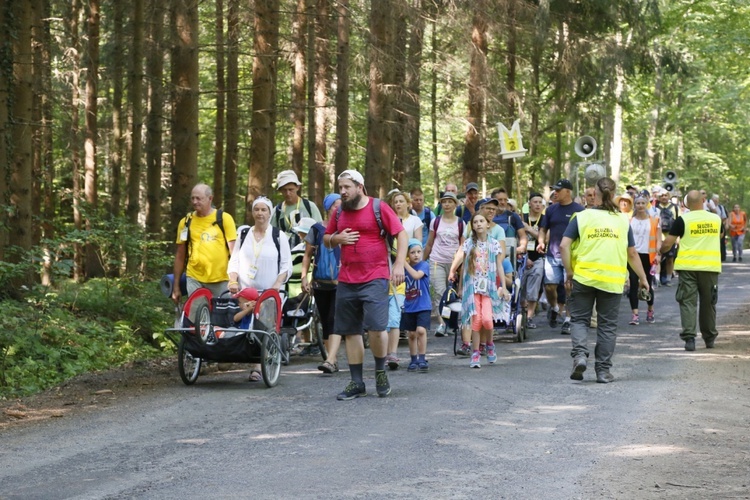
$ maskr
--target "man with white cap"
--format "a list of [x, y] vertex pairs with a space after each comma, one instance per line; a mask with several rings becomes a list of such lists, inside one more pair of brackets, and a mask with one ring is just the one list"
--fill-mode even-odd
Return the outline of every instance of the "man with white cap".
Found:
[[276, 181], [277, 189], [282, 193], [283, 201], [275, 207], [271, 221], [272, 227], [277, 227], [289, 236], [291, 247], [294, 247], [302, 241], [297, 234], [292, 231], [292, 228], [296, 226], [303, 217], [309, 217], [313, 219], [317, 222], [321, 222], [322, 218], [319, 209], [315, 204], [308, 200], [299, 196], [299, 192], [301, 184], [296, 174], [293, 170], [284, 170], [278, 174]]
[[[323, 241], [328, 248], [341, 247], [341, 259], [336, 296], [336, 318], [334, 324], [334, 333], [347, 337], [346, 350], [352, 382], [337, 396], [337, 400], [349, 400], [367, 395], [363, 375], [364, 348], [363, 331], [369, 331], [370, 346], [375, 360], [376, 390], [379, 397], [386, 397], [392, 392], [385, 369], [388, 340], [386, 329], [388, 322], [388, 294], [389, 280], [395, 287], [404, 282], [404, 267], [408, 244], [408, 236], [395, 212], [385, 203], [367, 196], [362, 175], [354, 170], [346, 170], [338, 176], [338, 184], [342, 202], [341, 210], [330, 218]], [[387, 234], [397, 241], [397, 253], [395, 261], [391, 268], [390, 251], [386, 242]]]

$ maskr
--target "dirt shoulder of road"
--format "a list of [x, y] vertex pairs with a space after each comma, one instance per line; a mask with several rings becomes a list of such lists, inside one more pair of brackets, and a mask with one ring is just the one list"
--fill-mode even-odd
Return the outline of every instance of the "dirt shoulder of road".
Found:
[[139, 396], [147, 392], [160, 390], [165, 387], [180, 383], [175, 357], [167, 358], [133, 362], [110, 370], [88, 373], [77, 376], [58, 386], [34, 395], [16, 399], [0, 400], [0, 430], [18, 426], [27, 425], [54, 418], [73, 418], [82, 412], [99, 410]]

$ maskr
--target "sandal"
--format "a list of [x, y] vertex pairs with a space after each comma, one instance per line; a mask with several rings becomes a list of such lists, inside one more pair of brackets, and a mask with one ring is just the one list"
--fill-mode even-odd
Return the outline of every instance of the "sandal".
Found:
[[250, 375], [248, 380], [251, 382], [257, 382], [262, 380], [262, 375], [260, 371], [256, 370], [251, 370]]
[[327, 361], [325, 361], [318, 366], [318, 370], [322, 371], [322, 372], [330, 374], [338, 372], [339, 370], [337, 363], [333, 363], [333, 364]]

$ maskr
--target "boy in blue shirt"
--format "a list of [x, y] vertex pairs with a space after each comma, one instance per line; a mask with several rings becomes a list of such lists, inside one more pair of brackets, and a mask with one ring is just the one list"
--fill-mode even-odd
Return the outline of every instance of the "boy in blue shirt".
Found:
[[405, 299], [400, 328], [408, 332], [408, 337], [411, 360], [408, 368], [408, 372], [427, 372], [430, 368], [425, 358], [426, 352], [427, 330], [430, 326], [430, 319], [432, 307], [429, 289], [429, 264], [422, 260], [422, 242], [413, 238], [409, 240], [405, 269]]

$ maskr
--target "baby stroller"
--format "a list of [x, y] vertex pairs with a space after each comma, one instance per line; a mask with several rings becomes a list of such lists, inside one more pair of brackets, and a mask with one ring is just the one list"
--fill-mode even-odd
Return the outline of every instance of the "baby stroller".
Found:
[[439, 311], [446, 324], [446, 329], [452, 332], [454, 339], [454, 355], [457, 355], [457, 340], [460, 336], [460, 327], [459, 322], [462, 308], [461, 299], [457, 292], [456, 285], [453, 281], [449, 281], [448, 285], [439, 302]]
[[213, 298], [209, 289], [201, 288], [192, 294], [183, 305], [176, 307], [175, 327], [166, 330], [165, 335], [178, 347], [178, 368], [181, 379], [187, 385], [194, 385], [199, 375], [202, 364], [213, 362], [260, 363], [262, 377], [267, 388], [274, 387], [278, 382], [283, 354], [280, 331], [282, 303], [279, 293], [275, 290], [266, 290], [260, 294], [251, 315], [250, 328], [242, 329], [233, 327], [233, 318], [239, 307], [236, 299], [223, 295], [219, 298]]
[[510, 292], [511, 296], [511, 300], [508, 309], [508, 321], [497, 321], [495, 325], [495, 329], [511, 334], [515, 342], [523, 342], [527, 337], [527, 330], [526, 326], [527, 314], [526, 308], [523, 305], [523, 291], [521, 286], [523, 273], [524, 273], [526, 264], [526, 255], [520, 255], [516, 259], [515, 248], [511, 247], [509, 254], [510, 263], [513, 263], [513, 278]]
[[[324, 344], [322, 324], [313, 293], [301, 292], [301, 274], [302, 262], [306, 246], [302, 243], [292, 248], [292, 261], [293, 267], [292, 274], [286, 284], [286, 293], [289, 298], [284, 301], [282, 309], [282, 319], [281, 338], [284, 354], [282, 361], [285, 365], [289, 363], [292, 350], [296, 347], [301, 347], [300, 351], [304, 353], [313, 353], [319, 350], [324, 362], [327, 358], [327, 351]], [[309, 342], [300, 342], [298, 336], [307, 329]]]

